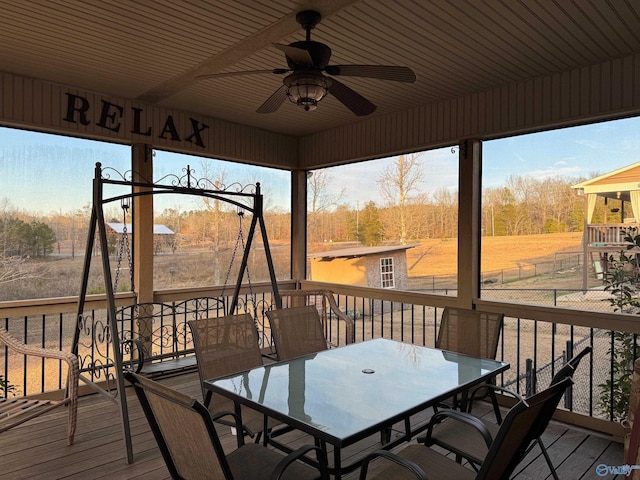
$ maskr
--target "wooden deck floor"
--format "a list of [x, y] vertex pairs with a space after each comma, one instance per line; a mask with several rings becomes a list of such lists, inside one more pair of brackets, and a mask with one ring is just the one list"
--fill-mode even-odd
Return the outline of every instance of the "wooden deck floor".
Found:
[[[128, 395], [135, 462], [129, 466], [124, 459], [124, 446], [116, 405], [96, 395], [81, 398], [78, 413], [78, 427], [75, 444], [70, 447], [66, 445], [66, 410], [60, 409], [0, 435], [0, 478], [34, 480], [68, 479], [153, 480], [169, 478], [168, 472], [133, 391]], [[623, 446], [607, 437], [553, 422], [546, 431], [544, 439], [561, 479], [624, 479], [622, 475], [599, 476], [595, 471], [598, 464], [613, 466], [623, 465]], [[534, 448], [530, 455], [522, 462], [513, 478], [520, 480], [537, 480], [552, 478], [538, 448]], [[196, 398], [201, 397], [197, 374], [186, 374], [165, 379], [161, 381]], [[345, 453], [345, 459], [374, 448], [379, 438], [372, 438], [358, 444]], [[235, 441], [227, 427], [219, 427], [225, 448], [233, 449]], [[309, 441], [298, 432], [291, 432], [285, 440], [293, 446]], [[358, 478], [355, 472], [345, 477], [350, 480]]]

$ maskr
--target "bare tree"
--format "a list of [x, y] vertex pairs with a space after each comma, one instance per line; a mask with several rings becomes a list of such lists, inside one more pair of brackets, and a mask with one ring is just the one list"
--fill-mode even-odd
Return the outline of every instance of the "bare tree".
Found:
[[415, 191], [422, 180], [423, 176], [420, 159], [422, 154], [414, 153], [406, 155], [401, 155], [397, 157], [393, 164], [385, 169], [378, 180], [383, 195], [390, 206], [398, 206], [400, 223], [399, 230], [400, 243], [405, 245], [407, 236], [407, 208], [411, 194]]
[[341, 200], [345, 193], [345, 186], [336, 194], [330, 189], [333, 179], [329, 171], [325, 169], [311, 171], [307, 181], [309, 210], [312, 213], [317, 213], [325, 211], [337, 205]]
[[6, 284], [19, 281], [46, 277], [48, 270], [44, 264], [28, 262], [27, 258], [23, 256], [0, 256], [0, 285]]
[[314, 239], [325, 239], [327, 230], [331, 230], [324, 220], [328, 218], [325, 214], [338, 205], [345, 193], [345, 186], [337, 194], [330, 188], [333, 180], [329, 171], [325, 169], [311, 171], [307, 179], [308, 195], [308, 211], [310, 223], [308, 233], [310, 241], [314, 241]]
[[440, 188], [435, 191], [434, 196], [435, 205], [437, 210], [437, 215], [438, 229], [437, 236], [442, 237], [451, 237], [456, 236], [457, 226], [457, 197], [445, 188]]
[[[212, 234], [213, 240], [214, 262], [213, 285], [219, 285], [221, 280], [220, 252], [221, 240], [221, 228], [222, 220], [220, 199], [211, 199], [207, 197], [202, 197], [205, 207], [212, 215], [213, 230]], [[209, 180], [216, 190], [225, 189], [226, 174], [226, 170], [222, 169], [221, 171], [217, 172], [212, 171], [207, 161], [202, 161], [201, 164], [203, 172], [203, 176]], [[206, 221], [204, 226], [206, 229]]]

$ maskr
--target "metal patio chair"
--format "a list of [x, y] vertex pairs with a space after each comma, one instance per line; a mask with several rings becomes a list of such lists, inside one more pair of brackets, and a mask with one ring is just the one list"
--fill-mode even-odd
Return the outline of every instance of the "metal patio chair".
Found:
[[[224, 411], [234, 411], [234, 405], [233, 401], [221, 395], [214, 394], [203, 386], [204, 381], [251, 369], [263, 365], [262, 355], [258, 342], [258, 335], [253, 319], [248, 313], [242, 314], [192, 320], [188, 322], [191, 330], [194, 344], [198, 370], [204, 402], [212, 415]], [[272, 418], [267, 418], [261, 413], [249, 408], [241, 407], [241, 417], [244, 433], [255, 438], [257, 443], [262, 436], [265, 444], [268, 440], [268, 431], [282, 423]], [[230, 421], [229, 425], [234, 426], [236, 422]], [[221, 418], [220, 423], [226, 421]]]
[[[474, 429], [468, 425], [455, 422], [449, 422], [446, 414], [437, 413], [431, 418], [424, 441], [427, 446], [436, 445], [455, 454], [457, 460], [464, 458], [473, 465], [479, 466], [484, 462], [490, 447], [489, 440], [496, 437], [503, 421], [498, 402], [496, 392], [509, 395], [520, 401], [525, 401], [524, 397], [510, 390], [494, 385], [484, 385], [473, 390], [469, 402], [469, 409], [466, 415], [483, 425], [483, 429], [490, 437], [485, 437], [485, 441], [480, 441]], [[476, 417], [472, 415], [473, 404], [481, 390], [487, 390], [491, 401], [496, 422], [489, 421], [485, 418]], [[557, 384], [568, 378], [572, 378], [582, 358], [591, 352], [592, 348], [588, 346], [570, 360], [560, 369], [556, 373], [551, 381], [551, 385]], [[557, 473], [545, 446], [541, 438], [544, 428], [540, 428], [535, 438], [535, 442], [531, 444], [527, 453], [537, 444], [540, 448], [553, 477], [558, 480]]]
[[[287, 308], [308, 305], [312, 305], [316, 307], [329, 344], [332, 346], [337, 342], [341, 340], [346, 344], [350, 344], [355, 342], [355, 322], [351, 317], [341, 310], [336, 301], [333, 292], [327, 289], [309, 290], [282, 290], [279, 292], [281, 296], [283, 308]], [[337, 327], [332, 332], [331, 325], [331, 321], [335, 318]]]
[[270, 310], [266, 312], [269, 322], [278, 360], [283, 361], [328, 349], [329, 345], [325, 336], [320, 317], [315, 306], [310, 305]]
[[[446, 306], [443, 311], [436, 341], [436, 348], [450, 351], [479, 358], [495, 359], [500, 335], [503, 327], [504, 314]], [[456, 396], [449, 401], [443, 402], [444, 406], [466, 409], [466, 394], [464, 394], [461, 403]]]
[[25, 344], [19, 341], [4, 329], [0, 329], [0, 343], [4, 343], [8, 349], [22, 355], [39, 357], [45, 359], [53, 359], [63, 361], [68, 365], [67, 374], [67, 384], [64, 397], [60, 399], [35, 399], [24, 397], [18, 397], [0, 398], [0, 432], [3, 432], [46, 413], [55, 408], [66, 405], [68, 406], [68, 426], [67, 441], [69, 446], [73, 444], [76, 427], [77, 415], [78, 388], [79, 374], [79, 362], [77, 356], [72, 353]]
[[[124, 377], [132, 384], [134, 388], [172, 478], [190, 480], [210, 479], [241, 480], [297, 480], [328, 479], [325, 454], [319, 447], [310, 445], [301, 447], [285, 457], [276, 451], [254, 443], [244, 444], [243, 436], [237, 435], [238, 447], [226, 456], [213, 422], [227, 415], [235, 419], [239, 431], [241, 427], [239, 417], [230, 412], [222, 412], [213, 417], [202, 403], [155, 381], [128, 371]], [[315, 451], [320, 466], [315, 469], [297, 460], [311, 451]]]
[[436, 342], [436, 348], [447, 350], [479, 358], [495, 359], [500, 334], [503, 326], [504, 314], [446, 306], [443, 311]]
[[[413, 443], [396, 453], [383, 450], [379, 450], [366, 457], [361, 470], [360, 480], [410, 480], [507, 480], [526, 454], [530, 446], [547, 426], [565, 390], [572, 382], [571, 378], [566, 378], [541, 392], [525, 400], [519, 402], [509, 410], [495, 437], [489, 442], [490, 435], [474, 417], [456, 410], [445, 410], [435, 415], [447, 415], [450, 421], [468, 425], [476, 429], [477, 442], [485, 441], [490, 445], [484, 461], [477, 472], [434, 450], [427, 446]], [[371, 461], [379, 457], [375, 470], [368, 474]]]

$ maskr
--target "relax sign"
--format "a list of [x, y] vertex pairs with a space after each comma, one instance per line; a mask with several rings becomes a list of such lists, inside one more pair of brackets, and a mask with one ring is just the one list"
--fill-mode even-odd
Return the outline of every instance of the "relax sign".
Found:
[[122, 106], [101, 99], [99, 106], [91, 105], [88, 99], [82, 96], [66, 92], [67, 100], [66, 114], [62, 119], [67, 122], [88, 125], [94, 120], [96, 126], [115, 133], [120, 132], [124, 117], [128, 116], [128, 122], [132, 127], [130, 133], [150, 137], [154, 137], [175, 142], [187, 142], [205, 148], [201, 133], [210, 127], [192, 118], [188, 118], [190, 123], [186, 131], [179, 131], [171, 114], [166, 116], [161, 127], [155, 132], [153, 126], [142, 123], [144, 109], [131, 106], [130, 112]]

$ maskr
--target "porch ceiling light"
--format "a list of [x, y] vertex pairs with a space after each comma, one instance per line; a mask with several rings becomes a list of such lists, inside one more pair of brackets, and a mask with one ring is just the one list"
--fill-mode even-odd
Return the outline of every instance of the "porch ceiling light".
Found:
[[331, 80], [318, 72], [308, 71], [306, 72], [299, 72], [293, 73], [284, 79], [284, 83], [287, 87], [287, 96], [291, 102], [297, 105], [307, 111], [315, 110], [319, 101], [320, 101], [326, 96], [331, 85]]

